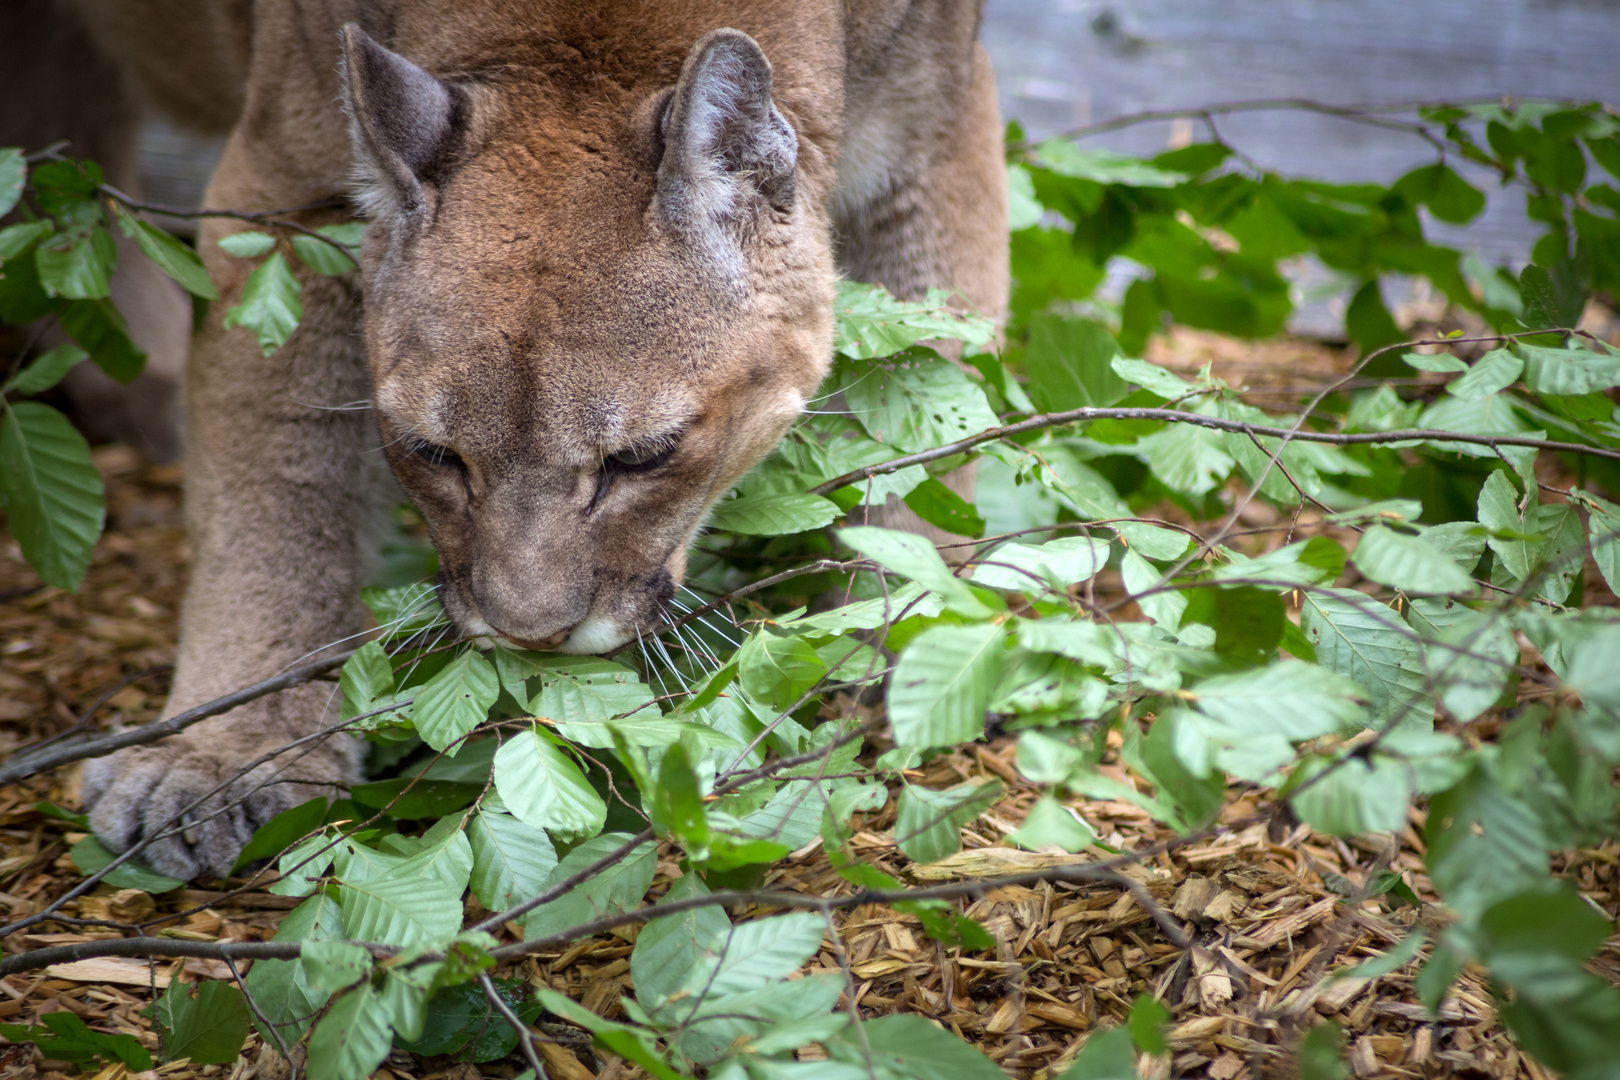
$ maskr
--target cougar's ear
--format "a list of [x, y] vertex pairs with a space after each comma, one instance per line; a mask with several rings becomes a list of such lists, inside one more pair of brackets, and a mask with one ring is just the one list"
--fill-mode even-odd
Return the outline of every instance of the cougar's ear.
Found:
[[669, 228], [709, 247], [723, 243], [733, 251], [767, 209], [786, 213], [794, 200], [797, 134], [772, 101], [772, 67], [757, 43], [746, 34], [730, 28], [709, 32], [692, 47], [661, 123], [665, 145], [657, 176], [656, 208]]
[[409, 218], [419, 215], [425, 206], [423, 182], [442, 182], [460, 141], [465, 109], [464, 95], [456, 88], [445, 84], [416, 65], [378, 44], [357, 25], [349, 22], [342, 29], [343, 60], [342, 71], [346, 109], [350, 118], [353, 149], [361, 186], [359, 198], [365, 211], [374, 218]]

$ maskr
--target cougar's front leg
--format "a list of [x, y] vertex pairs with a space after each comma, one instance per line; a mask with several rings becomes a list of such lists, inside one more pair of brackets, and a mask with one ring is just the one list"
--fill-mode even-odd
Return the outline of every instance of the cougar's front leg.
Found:
[[[840, 167], [840, 193], [835, 201], [841, 270], [855, 280], [881, 284], [903, 299], [921, 298], [931, 287], [953, 290], [961, 306], [1000, 321], [1006, 314], [1009, 285], [1006, 181], [1000, 120], [991, 68], [983, 47], [973, 44], [956, 72], [942, 65], [930, 72], [939, 83], [937, 92], [918, 91], [911, 71], [881, 73], [871, 80], [882, 88], [861, 88], [853, 95], [868, 104], [852, 118]], [[886, 506], [872, 512], [869, 523], [912, 531], [941, 544], [960, 539], [923, 521], [893, 495]], [[970, 500], [974, 489], [971, 465], [946, 475], [943, 482]], [[941, 351], [954, 359], [956, 342], [943, 342]]]
[[[194, 340], [187, 380], [186, 498], [193, 571], [183, 613], [175, 684], [166, 712], [169, 716], [257, 681], [347, 639], [364, 626], [358, 592], [387, 493], [386, 470], [369, 410], [357, 406], [368, 398], [357, 278], [323, 278], [301, 271], [303, 319], [289, 341], [268, 357], [244, 328], [224, 330], [222, 321], [257, 260], [234, 259], [217, 249], [217, 238], [242, 226], [211, 223], [203, 229], [203, 253], [221, 293]], [[92, 827], [119, 851], [149, 839], [145, 857], [155, 868], [178, 877], [226, 873], [254, 829], [280, 811], [319, 794], [331, 795], [358, 777], [361, 745], [344, 734], [289, 752], [239, 778], [245, 763], [337, 719], [336, 693], [330, 683], [304, 686], [258, 700], [167, 740], [89, 763], [85, 787]], [[209, 193], [207, 206], [252, 207], [288, 206], [288, 196], [249, 182], [234, 183], [230, 150]], [[182, 814], [184, 828], [164, 836], [166, 823]]]

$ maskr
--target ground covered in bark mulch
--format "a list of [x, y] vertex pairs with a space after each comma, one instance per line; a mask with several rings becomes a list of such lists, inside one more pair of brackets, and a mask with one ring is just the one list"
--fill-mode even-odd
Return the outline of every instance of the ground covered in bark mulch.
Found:
[[[1400, 834], [1350, 842], [1315, 834], [1253, 792], [1234, 786], [1222, 815], [1222, 834], [1148, 858], [1131, 873], [1195, 941], [1190, 951], [1173, 946], [1135, 897], [1114, 887], [1055, 885], [996, 889], [967, 908], [997, 940], [994, 950], [967, 954], [932, 943], [913, 918], [869, 906], [838, 913], [840, 941], [826, 943], [810, 969], [853, 970], [857, 1003], [868, 1016], [904, 1010], [927, 1016], [977, 1044], [1013, 1078], [1058, 1077], [1093, 1031], [1121, 1023], [1134, 997], [1147, 990], [1171, 1010], [1170, 1055], [1148, 1062], [1149, 1076], [1199, 1076], [1222, 1080], [1293, 1075], [1292, 1053], [1303, 1031], [1328, 1016], [1348, 1030], [1352, 1072], [1359, 1077], [1544, 1077], [1507, 1039], [1479, 971], [1466, 971], [1432, 1020], [1412, 988], [1415, 964], [1371, 981], [1333, 975], [1390, 949], [1415, 923], [1432, 919], [1435, 896], [1422, 870], [1421, 812]], [[143, 466], [121, 447], [106, 447], [96, 457], [109, 483], [110, 527], [79, 595], [39, 587], [10, 540], [0, 541], [0, 754], [72, 728], [94, 704], [93, 727], [152, 719], [163, 701], [188, 557], [180, 522], [178, 469]], [[856, 855], [914, 884], [992, 876], [1086, 858], [1023, 853], [1006, 841], [1036, 796], [1012, 767], [1013, 742], [1005, 739], [929, 762], [914, 778], [930, 787], [992, 777], [1006, 783], [1005, 799], [963, 833], [964, 851], [938, 864], [913, 866], [893, 846], [893, 806], [864, 820], [853, 843]], [[169, 980], [231, 978], [223, 963], [101, 959], [0, 980], [0, 1022], [33, 1022], [48, 1011], [71, 1010], [99, 1031], [132, 1033], [155, 1050], [158, 1038], [140, 1011]], [[72, 777], [42, 776], [0, 791], [0, 915], [31, 915], [79, 877], [65, 855], [74, 827], [33, 809], [40, 799], [73, 805]], [[160, 932], [194, 940], [266, 940], [295, 901], [257, 891], [235, 896], [194, 888], [158, 897], [104, 886], [68, 907], [77, 916], [134, 920], [201, 907]], [[530, 959], [499, 973], [549, 985], [611, 1015], [629, 984], [633, 928]], [[1128, 803], [1077, 800], [1072, 804], [1114, 849], [1145, 852], [1174, 835]], [[1558, 856], [1583, 895], [1614, 916], [1620, 913], [1620, 844]], [[770, 870], [765, 885], [825, 896], [852, 892], [814, 843]], [[627, 1080], [641, 1071], [565, 1039], [542, 1044], [551, 1076], [560, 1080]], [[231, 1067], [171, 1062], [143, 1076], [281, 1077], [286, 1066], [251, 1035], [241, 1060]], [[517, 1058], [477, 1067], [395, 1054], [377, 1077], [511, 1077], [521, 1070]], [[87, 939], [68, 925], [47, 922], [4, 941], [6, 954]], [[0, 1039], [0, 1078], [72, 1071]], [[1365, 886], [1392, 869], [1426, 905], [1412, 907], [1390, 893], [1364, 900]], [[1594, 966], [1620, 984], [1619, 934]], [[1301, 365], [1339, 366], [1337, 353], [1300, 347]], [[681, 872], [666, 850], [655, 892]], [[123, 1066], [110, 1066], [96, 1080], [119, 1080]], [[1469, 738], [1490, 737], [1486, 723], [1471, 726]]]

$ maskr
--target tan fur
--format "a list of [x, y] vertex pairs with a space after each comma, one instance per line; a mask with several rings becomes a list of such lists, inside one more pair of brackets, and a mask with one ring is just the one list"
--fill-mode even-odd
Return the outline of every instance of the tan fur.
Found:
[[[352, 190], [357, 159], [372, 213], [362, 272], [351, 281], [304, 277], [304, 321], [289, 343], [266, 359], [243, 330], [223, 331], [217, 314], [237, 298], [250, 266], [215, 246], [238, 223], [210, 222], [201, 249], [223, 297], [194, 342], [188, 381], [188, 516], [195, 561], [170, 712], [213, 698], [355, 633], [364, 624], [355, 599], [393, 474], [422, 509], [441, 557], [444, 607], [465, 631], [590, 652], [618, 645], [655, 620], [709, 507], [774, 445], [823, 377], [830, 359], [832, 285], [839, 270], [912, 296], [933, 285], [958, 289], [972, 308], [999, 316], [1006, 294], [1005, 201], [993, 85], [977, 39], [977, 0], [465, 0], [451, 5], [421, 0], [262, 0], [254, 6], [243, 107], [206, 202], [245, 209], [306, 205]], [[332, 692], [308, 686], [238, 710], [167, 743], [100, 762], [87, 776], [93, 827], [115, 847], [128, 847], [256, 754], [332, 720]], [[151, 862], [170, 873], [223, 872], [253, 825], [284, 807], [357, 775], [354, 745], [321, 744], [228, 814], [197, 810], [191, 831], [153, 845]], [[666, 463], [600, 484], [606, 458], [672, 448]], [[206, 120], [233, 91], [206, 84], [232, 64], [195, 65], [200, 116]], [[240, 31], [218, 6], [208, 22], [227, 61]], [[161, 13], [127, 47], [162, 51]], [[171, 79], [150, 95], [184, 111]], [[318, 409], [369, 398], [373, 414]], [[770, 79], [763, 104], [747, 95]], [[311, 226], [343, 215], [308, 213]]]

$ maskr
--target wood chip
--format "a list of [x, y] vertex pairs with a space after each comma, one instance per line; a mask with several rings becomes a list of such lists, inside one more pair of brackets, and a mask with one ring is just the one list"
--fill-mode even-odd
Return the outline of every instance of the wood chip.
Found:
[[99, 957], [50, 966], [45, 970], [49, 976], [79, 983], [106, 983], [123, 985], [167, 987], [171, 980], [160, 965], [153, 969], [145, 960], [111, 957]]

